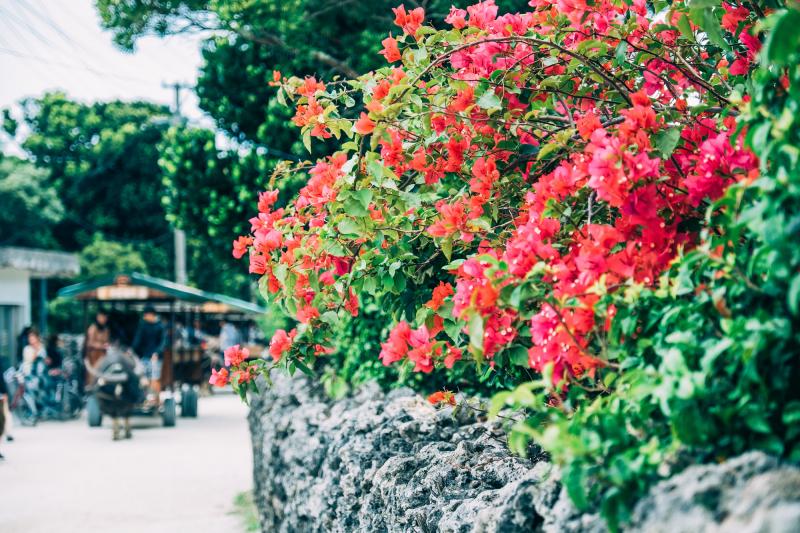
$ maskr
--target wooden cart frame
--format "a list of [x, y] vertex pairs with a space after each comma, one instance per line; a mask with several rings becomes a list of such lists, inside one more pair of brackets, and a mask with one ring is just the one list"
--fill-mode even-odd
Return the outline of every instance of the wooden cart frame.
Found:
[[58, 293], [59, 297], [73, 298], [83, 302], [83, 328], [88, 327], [89, 308], [93, 303], [96, 308], [102, 306], [105, 310], [126, 312], [143, 310], [149, 304], [162, 316], [168, 317], [167, 325], [168, 341], [163, 358], [162, 387], [172, 389], [178, 384], [198, 385], [202, 376], [202, 351], [198, 348], [179, 347], [176, 338], [176, 320], [182, 318], [187, 326], [197, 318], [209, 319], [213, 318], [244, 321], [253, 316], [265, 313], [266, 309], [256, 304], [221, 294], [206, 291], [139, 273], [125, 273], [103, 276], [62, 288]]

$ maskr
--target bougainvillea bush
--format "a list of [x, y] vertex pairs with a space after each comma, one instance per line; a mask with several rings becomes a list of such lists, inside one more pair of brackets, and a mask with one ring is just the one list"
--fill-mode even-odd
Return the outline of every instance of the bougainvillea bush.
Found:
[[[247, 258], [264, 294], [280, 303], [298, 322], [296, 329], [277, 331], [269, 346], [270, 359], [247, 362], [232, 352], [230, 369], [214, 374], [215, 383], [231, 382], [243, 393], [254, 386], [253, 377], [277, 365], [310, 372], [318, 360], [339, 357], [333, 343], [343, 324], [359, 320], [366, 302], [375, 303], [389, 324], [371, 363], [454, 377], [449, 390], [460, 390], [465, 380], [517, 387], [494, 397], [494, 411], [508, 405], [525, 409], [530, 417], [516, 426], [509, 443], [522, 452], [532, 439], [564, 466], [564, 482], [579, 508], [601, 505], [612, 526], [625, 519], [630, 502], [654, 480], [699, 457], [710, 461], [754, 446], [797, 458], [798, 407], [795, 317], [800, 299], [796, 246], [797, 127], [795, 10], [761, 2], [598, 0], [593, 2], [532, 0], [526, 13], [504, 13], [487, 0], [428, 25], [423, 8], [395, 8], [396, 32], [382, 41], [386, 67], [352, 80], [299, 79], [276, 72], [274, 78], [307, 147], [333, 137], [341, 148], [323, 159], [281, 167], [254, 210], [251, 233], [235, 240], [233, 255]], [[275, 182], [287, 175], [307, 175], [305, 187], [278, 209]], [[432, 399], [452, 402], [453, 396], [443, 392]]]

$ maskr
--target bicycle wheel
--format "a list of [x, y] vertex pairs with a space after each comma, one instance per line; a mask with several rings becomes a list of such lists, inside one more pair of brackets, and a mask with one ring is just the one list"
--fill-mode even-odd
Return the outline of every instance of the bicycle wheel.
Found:
[[64, 395], [64, 412], [66, 413], [68, 418], [75, 418], [79, 416], [82, 406], [82, 402], [78, 393], [71, 388], [66, 388]]
[[16, 407], [14, 408], [13, 413], [22, 426], [35, 426], [38, 420], [38, 412], [33, 398], [26, 394], [19, 400], [19, 401]]

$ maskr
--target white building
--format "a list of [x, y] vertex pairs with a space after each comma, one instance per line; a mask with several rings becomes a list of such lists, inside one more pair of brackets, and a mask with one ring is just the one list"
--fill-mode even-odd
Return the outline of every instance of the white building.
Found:
[[45, 311], [42, 317], [42, 322], [46, 321], [46, 286], [48, 278], [71, 278], [78, 274], [80, 270], [77, 255], [68, 253], [16, 247], [0, 247], [0, 367], [4, 368], [15, 359], [17, 351], [17, 338], [23, 327], [31, 324], [31, 286], [33, 282], [41, 284], [42, 302], [39, 303]]

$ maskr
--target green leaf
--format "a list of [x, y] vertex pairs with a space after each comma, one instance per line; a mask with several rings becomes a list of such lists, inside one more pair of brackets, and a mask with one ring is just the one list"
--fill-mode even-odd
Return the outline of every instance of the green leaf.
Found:
[[444, 327], [445, 331], [450, 338], [454, 343], [457, 343], [460, 336], [463, 325], [460, 321], [445, 320]]
[[615, 57], [618, 65], [623, 65], [626, 61], [626, 56], [628, 49], [628, 44], [624, 41], [620, 41], [616, 49], [615, 53]]
[[791, 425], [800, 423], [800, 401], [793, 401], [786, 404], [782, 414], [782, 419], [783, 423], [787, 425]]
[[544, 159], [546, 156], [560, 148], [560, 145], [556, 143], [550, 143], [540, 147], [540, 150], [537, 156], [537, 160]]
[[790, 9], [778, 15], [777, 22], [769, 34], [764, 48], [764, 52], [768, 60], [779, 65], [789, 65], [791, 57], [797, 55], [800, 48], [800, 12], [796, 9]]
[[677, 23], [678, 28], [680, 32], [686, 39], [694, 41], [694, 35], [692, 31], [690, 21], [687, 15], [683, 14], [679, 19]]
[[688, 3], [688, 7], [691, 9], [700, 9], [707, 8], [716, 7], [720, 5], [720, 0], [690, 0]]
[[763, 413], [755, 411], [753, 411], [745, 416], [745, 422], [747, 426], [755, 432], [767, 434], [771, 433], [771, 429]]
[[352, 191], [351, 195], [358, 200], [358, 201], [366, 210], [372, 201], [373, 196], [373, 192], [369, 189], [364, 188]]
[[490, 88], [490, 89], [483, 93], [483, 95], [477, 100], [477, 104], [480, 108], [485, 109], [499, 109], [501, 106], [501, 101], [499, 97], [495, 94], [494, 90]]
[[800, 274], [796, 274], [791, 281], [787, 295], [787, 304], [792, 314], [796, 316], [800, 310]]
[[370, 294], [375, 294], [377, 287], [377, 282], [375, 277], [371, 276], [365, 278], [362, 287], [364, 291]]
[[518, 345], [513, 345], [508, 349], [509, 359], [512, 364], [523, 367], [529, 368], [529, 361], [528, 350], [524, 346]]
[[705, 32], [709, 40], [714, 44], [725, 50], [730, 50], [730, 46], [724, 38], [719, 20], [714, 13], [713, 9], [709, 8], [702, 9], [702, 14], [700, 18], [701, 23], [699, 24]]
[[489, 418], [494, 418], [505, 407], [508, 400], [511, 396], [511, 391], [503, 391], [496, 394], [491, 398], [490, 405], [488, 413]]
[[468, 330], [470, 341], [470, 346], [475, 349], [482, 352], [483, 347], [484, 327], [483, 319], [480, 314], [476, 313], [469, 319], [468, 326]]
[[681, 134], [681, 129], [678, 127], [667, 127], [654, 135], [653, 136], [653, 143], [664, 159], [668, 159], [673, 153], [679, 142]]
[[298, 368], [305, 374], [311, 377], [314, 377], [314, 372], [307, 366], [301, 361], [297, 359], [293, 361], [293, 364]]
[[337, 226], [338, 230], [343, 234], [352, 235], [356, 235], [360, 234], [361, 230], [358, 225], [355, 221], [349, 218], [344, 218]]
[[448, 261], [451, 261], [453, 245], [453, 239], [451, 235], [441, 241], [440, 245], [441, 249], [445, 256]]
[[586, 496], [585, 477], [583, 469], [579, 466], [570, 464], [564, 471], [562, 480], [569, 496], [575, 505], [579, 510], [583, 510], [587, 509], [589, 504]]
[[458, 269], [465, 261], [464, 259], [457, 259], [452, 261], [446, 265], [442, 267], [442, 270], [447, 270], [445, 271]]
[[356, 198], [350, 198], [345, 201], [343, 206], [346, 214], [356, 217], [360, 217], [367, 216], [369, 213], [368, 209]]

